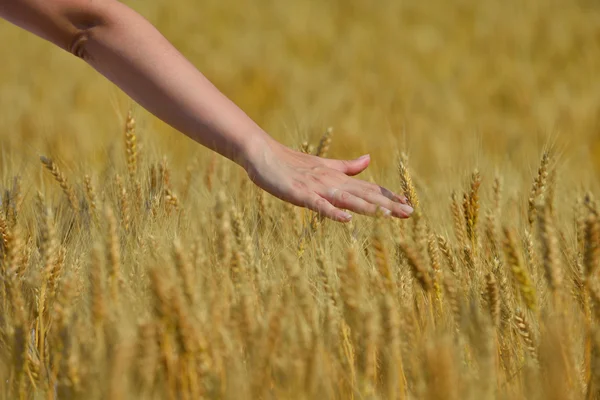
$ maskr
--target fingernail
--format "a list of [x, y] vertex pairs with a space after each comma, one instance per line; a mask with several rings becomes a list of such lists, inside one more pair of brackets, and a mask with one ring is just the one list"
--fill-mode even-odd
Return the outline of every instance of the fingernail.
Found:
[[342, 218], [346, 221], [350, 221], [352, 219], [352, 215], [348, 213], [344, 212], [341, 213]]
[[358, 160], [362, 160], [370, 158], [370, 156], [371, 155], [368, 154], [364, 155], [358, 158]]
[[408, 215], [412, 214], [414, 210], [410, 205], [404, 204], [400, 206]]

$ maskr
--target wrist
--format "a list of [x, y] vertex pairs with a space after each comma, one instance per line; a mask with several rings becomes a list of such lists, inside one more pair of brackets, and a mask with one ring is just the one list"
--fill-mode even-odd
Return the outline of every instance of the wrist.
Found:
[[259, 130], [252, 134], [247, 135], [241, 147], [239, 155], [235, 161], [238, 164], [248, 173], [256, 163], [275, 147], [282, 145], [276, 141], [260, 128]]

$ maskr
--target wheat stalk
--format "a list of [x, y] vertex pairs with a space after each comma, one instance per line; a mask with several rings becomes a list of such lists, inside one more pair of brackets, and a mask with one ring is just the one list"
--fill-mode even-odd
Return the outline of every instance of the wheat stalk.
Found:
[[433, 283], [430, 274], [418, 252], [416, 252], [414, 248], [404, 241], [400, 241], [399, 244], [400, 248], [406, 257], [414, 277], [419, 283], [422, 288], [425, 292], [430, 292], [433, 288]]
[[412, 180], [408, 167], [408, 157], [403, 153], [400, 157], [398, 163], [398, 171], [400, 176], [400, 180], [401, 188], [403, 193], [406, 197], [410, 205], [417, 209], [419, 205], [419, 200], [414, 186]]
[[332, 139], [333, 129], [332, 127], [328, 127], [323, 135], [320, 140], [317, 149], [315, 153], [316, 156], [321, 157], [327, 157], [331, 143]]
[[138, 162], [138, 153], [136, 131], [136, 122], [132, 115], [132, 111], [129, 111], [127, 117], [125, 125], [125, 145], [128, 171], [131, 182], [135, 181], [136, 177]]
[[513, 231], [507, 228], [504, 228], [504, 251], [512, 273], [519, 286], [519, 290], [528, 308], [533, 311], [536, 310], [536, 294], [530, 278], [524, 267], [522, 260], [516, 248], [515, 240]]
[[546, 187], [546, 183], [548, 175], [548, 171], [550, 160], [550, 156], [548, 152], [544, 152], [541, 160], [537, 175], [533, 182], [530, 194], [528, 201], [528, 220], [530, 225], [533, 225], [536, 219], [536, 203], [543, 194]]
[[50, 159], [41, 155], [40, 158], [41, 162], [52, 175], [60, 186], [68, 200], [70, 206], [75, 213], [79, 213], [79, 205], [74, 191], [67, 179], [61, 171], [56, 163]]

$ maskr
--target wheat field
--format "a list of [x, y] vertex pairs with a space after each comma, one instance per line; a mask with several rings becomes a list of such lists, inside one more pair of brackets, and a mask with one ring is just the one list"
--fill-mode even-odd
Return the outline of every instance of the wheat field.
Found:
[[0, 23], [0, 364], [0, 399], [600, 399], [600, 284], [600, 219], [597, 200], [600, 154], [600, 6], [593, 0], [474, 1], [250, 0], [125, 1], [157, 26], [174, 45], [271, 135], [291, 147], [336, 158], [352, 158], [370, 152], [373, 164], [360, 177], [406, 194], [416, 211], [408, 221], [356, 215], [349, 225], [323, 220], [312, 212], [283, 203], [254, 187], [240, 168], [192, 142], [140, 108], [82, 61], [4, 22]]

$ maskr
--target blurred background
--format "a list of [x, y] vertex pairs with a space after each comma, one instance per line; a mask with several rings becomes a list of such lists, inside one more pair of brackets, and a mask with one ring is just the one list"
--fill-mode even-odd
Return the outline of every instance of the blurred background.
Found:
[[[500, 170], [511, 179], [529, 184], [544, 148], [556, 150], [565, 187], [594, 186], [600, 163], [600, 3], [592, 0], [453, 0], [404, 1], [400, 0], [201, 0], [129, 0], [125, 2], [147, 18], [214, 83], [272, 135], [292, 147], [306, 140], [316, 141], [328, 125], [335, 129], [331, 157], [355, 157], [368, 152], [374, 157], [370, 174], [393, 184], [397, 151], [408, 152], [417, 186], [431, 188], [431, 196], [444, 193], [476, 166], [489, 173]], [[16, 170], [34, 177], [40, 174], [39, 154], [51, 155], [69, 170], [109, 159], [122, 150], [124, 118], [129, 108], [134, 107], [143, 148], [172, 159], [175, 168], [183, 167], [193, 156], [205, 161], [209, 153], [139, 108], [108, 81], [75, 57], [5, 22], [0, 22], [0, 163], [3, 180]]]

